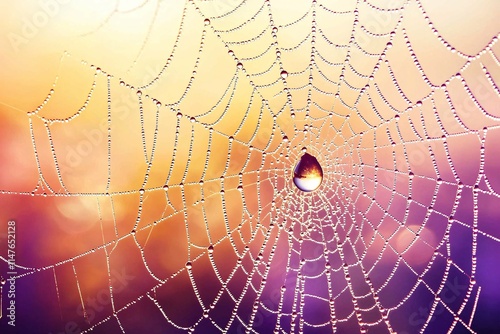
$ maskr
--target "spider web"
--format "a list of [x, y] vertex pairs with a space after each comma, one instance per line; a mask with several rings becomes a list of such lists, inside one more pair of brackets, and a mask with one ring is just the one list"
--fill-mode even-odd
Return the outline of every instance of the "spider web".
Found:
[[[38, 182], [30, 190], [4, 189], [1, 197], [45, 207], [43, 213], [59, 210], [65, 216], [57, 222], [41, 218], [41, 224], [58, 224], [59, 235], [39, 234], [47, 248], [64, 236], [62, 256], [40, 252], [32, 260], [18, 261], [17, 283], [42, 282], [46, 289], [42, 303], [53, 306], [41, 311], [50, 330], [67, 329], [69, 321], [84, 332], [122, 333], [151, 332], [309, 333], [476, 332], [474, 320], [482, 286], [475, 281], [482, 260], [476, 255], [483, 241], [498, 249], [500, 233], [489, 224], [499, 214], [490, 208], [499, 204], [500, 180], [493, 161], [499, 136], [498, 35], [492, 36], [478, 53], [461, 52], [449, 42], [421, 1], [326, 2], [316, 0], [292, 4], [266, 1], [188, 1], [168, 28], [176, 33], [160, 65], [148, 68], [146, 63], [155, 41], [165, 35], [154, 28], [166, 2], [158, 2], [144, 41], [126, 69], [111, 71], [66, 53], [61, 57], [60, 72], [44, 102], [26, 115]], [[320, 188], [312, 193], [301, 192], [292, 182], [293, 169], [305, 150], [317, 158], [325, 174]], [[77, 107], [61, 110], [56, 105], [75, 72], [83, 78]], [[77, 140], [80, 144], [68, 148], [65, 141]], [[23, 217], [15, 217], [22, 232]], [[79, 127], [85, 128], [84, 136], [77, 137]], [[96, 32], [117, 13], [117, 8]]]

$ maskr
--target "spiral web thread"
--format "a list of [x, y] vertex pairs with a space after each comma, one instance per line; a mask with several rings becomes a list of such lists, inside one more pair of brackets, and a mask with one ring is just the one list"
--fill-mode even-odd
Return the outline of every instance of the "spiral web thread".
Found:
[[[84, 332], [98, 331], [111, 322], [124, 333], [131, 331], [124, 313], [147, 302], [162, 314], [163, 326], [173, 332], [319, 332], [422, 332], [463, 330], [474, 333], [473, 319], [481, 288], [475, 281], [478, 241], [483, 237], [499, 243], [500, 238], [480, 228], [479, 211], [481, 200], [499, 204], [500, 195], [491, 180], [499, 177], [485, 167], [488, 134], [498, 132], [500, 115], [497, 109], [484, 107], [485, 97], [497, 100], [500, 94], [494, 73], [498, 76], [497, 35], [477, 54], [466, 54], [454, 48], [437, 30], [420, 0], [380, 5], [359, 1], [345, 4], [311, 1], [297, 18], [281, 17], [271, 1], [216, 2], [212, 1], [186, 2], [171, 54], [153, 78], [142, 84], [127, 81], [83, 61], [82, 65], [94, 78], [84, 104], [68, 118], [46, 118], [42, 112], [58, 89], [58, 78], [43, 104], [27, 115], [40, 181], [32, 192], [3, 191], [3, 195], [92, 197], [102, 222], [102, 208], [121, 196], [135, 195], [139, 205], [133, 222], [114, 222], [115, 238], [102, 237], [102, 243], [89, 251], [42, 268], [18, 267], [24, 271], [18, 278], [52, 270], [59, 300], [58, 267], [71, 266], [84, 316], [88, 318], [77, 261], [94, 253], [105, 255], [112, 311], [97, 322], [88, 321]], [[67, 188], [52, 131], [84, 115], [97, 90], [107, 90], [107, 178], [97, 194]], [[141, 188], [113, 191], [114, 127], [113, 95], [128, 90], [133, 95], [142, 135], [132, 139], [141, 142], [146, 167]], [[123, 242], [131, 238], [138, 249], [151, 284], [124, 303], [116, 303], [112, 286], [112, 252]], [[148, 248], [148, 241], [160, 226], [166, 226], [179, 219], [186, 227], [185, 264], [165, 277], [150, 268]], [[185, 102], [197, 98], [192, 92], [211, 43], [224, 46], [228, 56], [217, 60], [235, 72], [217, 96], [217, 102], [204, 110], [185, 108]], [[422, 29], [438, 41], [452, 61], [460, 63], [459, 70], [439, 81], [431, 79], [411, 36], [406, 15], [419, 15]], [[185, 40], [197, 41], [195, 61], [190, 64], [191, 77], [178, 96], [156, 96], [148, 92], [166, 80]], [[318, 158], [325, 174], [319, 190], [307, 194], [294, 187], [290, 175], [304, 148]], [[42, 120], [51, 148], [58, 184], [47, 182], [40, 164], [32, 122]], [[175, 132], [168, 142], [172, 152], [163, 185], [148, 182], [158, 155], [162, 132]], [[197, 303], [183, 320], [168, 304], [183, 302], [162, 296], [162, 290], [180, 285], [191, 287], [188, 292]], [[463, 180], [457, 145], [465, 141], [478, 149], [477, 174], [472, 182]], [[400, 74], [401, 68], [390, 51], [401, 47], [417, 75], [421, 90], [412, 89]], [[148, 197], [161, 192], [166, 205], [159, 219], [145, 220]], [[457, 277], [467, 286], [452, 302], [441, 296], [448, 282]], [[338, 20], [350, 22], [350, 34], [336, 38], [326, 22]], [[407, 320], [420, 302], [431, 306], [417, 326]], [[153, 19], [144, 43], [127, 72], [138, 66], [152, 33]], [[465, 198], [473, 203], [471, 217], [462, 219], [458, 212]], [[387, 20], [384, 28], [370, 32], [370, 20], [382, 14]], [[431, 250], [424, 263], [413, 261], [411, 249]], [[291, 41], [279, 37], [296, 26], [304, 36]], [[469, 242], [468, 254], [456, 254], [454, 243]], [[244, 94], [247, 108], [235, 110], [232, 104]], [[306, 61], [289, 62], [289, 55], [308, 55]], [[199, 30], [185, 25], [186, 20], [199, 20]], [[204, 162], [196, 177], [191, 171], [198, 160]], [[211, 273], [198, 274], [197, 266], [209, 266]], [[210, 294], [201, 284], [212, 276]], [[219, 149], [225, 152], [217, 164], [212, 163]], [[220, 130], [231, 119], [234, 131]], [[482, 83], [480, 96], [476, 93], [478, 76]], [[155, 18], [165, 3], [156, 3]], [[176, 127], [164, 128], [163, 117]], [[397, 241], [404, 235], [409, 240], [402, 246]], [[61, 65], [73, 56], [66, 53], [61, 60]], [[130, 227], [126, 233], [118, 227], [120, 223]], [[432, 320], [440, 308], [440, 322]], [[148, 128], [147, 119], [153, 119], [154, 126]], [[253, 128], [246, 136], [243, 128]]]

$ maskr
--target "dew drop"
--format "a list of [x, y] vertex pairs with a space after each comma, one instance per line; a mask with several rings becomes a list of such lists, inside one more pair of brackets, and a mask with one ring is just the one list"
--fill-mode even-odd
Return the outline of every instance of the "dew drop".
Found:
[[287, 78], [288, 74], [288, 72], [284, 70], [280, 72], [280, 74], [283, 79]]
[[319, 163], [315, 157], [307, 153], [305, 153], [300, 159], [295, 168], [293, 174], [293, 181], [296, 186], [301, 190], [305, 192], [310, 192], [316, 190], [320, 185], [322, 181], [323, 177], [323, 172], [321, 167]]
[[243, 64], [241, 63], [237, 63], [237, 67], [238, 69], [242, 69], [243, 68]]
[[210, 24], [210, 20], [208, 18], [204, 20], [204, 25], [209, 25]]

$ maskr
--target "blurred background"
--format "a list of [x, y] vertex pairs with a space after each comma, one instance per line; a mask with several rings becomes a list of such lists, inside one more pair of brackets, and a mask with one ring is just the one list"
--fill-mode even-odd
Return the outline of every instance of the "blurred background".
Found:
[[[499, 313], [498, 258], [500, 254], [499, 97], [498, 1], [284, 1], [238, 0], [178, 1], [29, 1], [0, 4], [0, 60], [0, 276], [16, 278], [16, 329], [6, 324], [7, 284], [3, 286], [1, 332], [36, 333], [169, 333], [270, 332], [343, 333], [493, 332], [499, 329], [495, 315]], [[317, 158], [325, 174], [319, 190], [304, 194], [293, 185], [293, 170], [304, 149]], [[16, 221], [16, 275], [8, 274], [8, 221]]]

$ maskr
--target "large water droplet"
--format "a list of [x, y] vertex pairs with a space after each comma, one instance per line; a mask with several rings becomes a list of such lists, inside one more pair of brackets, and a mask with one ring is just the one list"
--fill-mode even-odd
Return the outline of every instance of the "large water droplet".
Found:
[[293, 174], [293, 181], [296, 186], [301, 190], [305, 192], [310, 192], [316, 190], [320, 185], [322, 181], [323, 177], [323, 172], [321, 166], [315, 157], [305, 152], [304, 154], [300, 159], [295, 168]]

